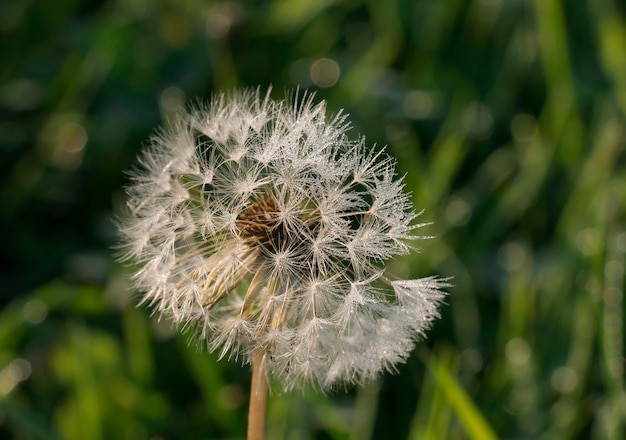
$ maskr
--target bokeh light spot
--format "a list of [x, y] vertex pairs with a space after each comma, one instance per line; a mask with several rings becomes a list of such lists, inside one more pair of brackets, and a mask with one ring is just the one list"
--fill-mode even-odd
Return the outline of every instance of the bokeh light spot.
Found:
[[497, 254], [497, 260], [499, 265], [507, 271], [514, 271], [522, 267], [526, 258], [526, 250], [523, 245], [515, 241], [511, 241], [501, 246]]
[[530, 346], [527, 341], [521, 338], [513, 338], [507, 342], [505, 349], [505, 354], [508, 361], [514, 364], [519, 365], [525, 364], [529, 360], [532, 353], [532, 350]]
[[57, 132], [55, 149], [52, 159], [53, 163], [60, 168], [67, 170], [73, 170], [77, 169], [82, 161], [84, 150], [87, 143], [88, 137], [86, 130], [82, 125], [75, 122], [68, 122], [61, 126]]
[[551, 375], [550, 382], [553, 388], [561, 393], [568, 393], [574, 390], [578, 382], [578, 376], [575, 370], [568, 366], [564, 366], [556, 369]]
[[316, 85], [322, 88], [327, 88], [336, 84], [340, 76], [340, 69], [337, 63], [333, 60], [329, 58], [320, 58], [311, 65], [310, 72], [310, 78]]
[[467, 224], [470, 219], [472, 215], [472, 210], [470, 206], [466, 201], [459, 197], [451, 196], [448, 201], [445, 211], [446, 218], [451, 225], [457, 226], [461, 226]]
[[17, 358], [12, 361], [0, 371], [0, 396], [4, 396], [10, 393], [18, 383], [23, 381], [29, 378], [32, 371], [31, 365], [26, 359]]
[[28, 361], [24, 359], [19, 358], [14, 360], [8, 365], [7, 369], [10, 376], [14, 381], [19, 382], [23, 381], [29, 378], [32, 371], [31, 365]]
[[462, 363], [467, 369], [473, 373], [477, 373], [482, 369], [483, 365], [483, 357], [479, 350], [473, 349], [465, 349], [460, 353]]
[[413, 90], [405, 96], [403, 104], [403, 109], [406, 116], [414, 120], [426, 119], [432, 115], [434, 104], [431, 94], [420, 90]]
[[183, 107], [185, 102], [186, 96], [185, 92], [180, 88], [175, 86], [171, 86], [166, 88], [161, 92], [160, 97], [160, 102], [162, 109], [166, 112], [174, 112], [178, 110]]
[[240, 4], [231, 2], [225, 2], [216, 5], [211, 9], [207, 17], [206, 28], [206, 32], [211, 38], [218, 39], [226, 37], [239, 20], [242, 13]]
[[576, 243], [579, 250], [583, 255], [588, 256], [594, 255], [598, 252], [600, 244], [600, 236], [599, 232], [595, 229], [591, 228], [587, 228], [579, 232], [577, 236]]
[[59, 148], [63, 151], [69, 153], [74, 153], [80, 151], [85, 147], [87, 140], [87, 135], [86, 131], [82, 125], [75, 123], [67, 123], [60, 128], [57, 139]]
[[29, 301], [24, 305], [23, 310], [23, 315], [25, 320], [31, 324], [35, 325], [40, 323], [44, 321], [47, 316], [48, 309], [45, 303], [36, 299], [34, 299]]

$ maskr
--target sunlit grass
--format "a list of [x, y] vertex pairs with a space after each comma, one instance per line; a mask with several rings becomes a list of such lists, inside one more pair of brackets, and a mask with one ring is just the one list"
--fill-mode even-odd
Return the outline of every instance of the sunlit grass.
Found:
[[[301, 393], [272, 393], [268, 414], [268, 439], [469, 438], [619, 438], [625, 427], [623, 296], [626, 256], [624, 147], [626, 140], [626, 12], [617, 2], [495, 1], [391, 1], [307, 2], [298, 7], [277, 0], [253, 7], [243, 3], [219, 5], [161, 3], [149, 8], [142, 2], [114, 3], [82, 9], [70, 1], [57, 2], [54, 13], [35, 1], [2, 7], [0, 28], [5, 38], [0, 90], [3, 186], [0, 192], [8, 238], [3, 304], [0, 314], [0, 437], [23, 439], [75, 439], [244, 438], [249, 367], [216, 360], [135, 305], [122, 268], [112, 262], [111, 204], [120, 205], [123, 173], [161, 115], [170, 114], [171, 92], [191, 98], [236, 85], [273, 85], [277, 94], [296, 85], [316, 89], [309, 67], [320, 58], [331, 58], [341, 70], [335, 86], [317, 91], [333, 109], [347, 108], [359, 132], [387, 147], [398, 160], [414, 200], [435, 239], [420, 241], [421, 254], [395, 263], [398, 276], [454, 276], [441, 321], [430, 331], [428, 342], [394, 375], [386, 375], [366, 387], [322, 395], [312, 390]], [[79, 152], [81, 132], [87, 137]]]

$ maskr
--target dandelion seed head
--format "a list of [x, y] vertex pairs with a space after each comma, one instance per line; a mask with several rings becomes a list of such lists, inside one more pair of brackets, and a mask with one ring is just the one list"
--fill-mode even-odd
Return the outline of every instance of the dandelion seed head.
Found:
[[386, 260], [409, 252], [416, 228], [414, 212], [401, 179], [395, 175], [395, 161], [381, 149], [367, 147], [364, 139], [350, 140], [346, 134], [349, 126], [343, 113], [328, 119], [324, 102], [315, 104], [311, 95], [289, 101], [276, 101], [254, 90], [214, 96], [213, 100], [178, 116], [152, 138], [149, 147], [142, 153], [128, 189], [128, 214], [120, 222], [121, 258], [138, 264], [133, 279], [145, 303], [183, 328], [194, 328], [210, 350], [223, 357], [249, 362], [257, 353], [266, 353], [266, 369], [288, 390], [310, 383], [322, 389], [366, 381], [404, 361], [436, 317], [446, 281], [436, 278], [394, 281], [384, 268]]

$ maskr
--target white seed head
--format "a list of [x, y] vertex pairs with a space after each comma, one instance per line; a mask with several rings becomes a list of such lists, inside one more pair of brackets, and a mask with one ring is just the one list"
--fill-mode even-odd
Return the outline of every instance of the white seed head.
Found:
[[122, 258], [139, 264], [133, 279], [145, 302], [183, 327], [199, 328], [198, 336], [221, 355], [250, 362], [257, 352], [267, 353], [267, 371], [287, 389], [300, 388], [307, 382], [326, 390], [339, 383], [360, 383], [404, 360], [436, 316], [446, 282], [436, 278], [392, 282], [384, 267], [385, 260], [408, 252], [418, 224], [401, 179], [395, 178], [395, 161], [379, 149], [367, 149], [363, 139], [350, 141], [345, 134], [349, 127], [343, 113], [327, 120], [325, 103], [314, 104], [311, 95], [299, 101], [275, 101], [255, 90], [216, 96], [212, 101], [176, 118], [153, 139], [140, 158], [128, 190], [128, 215], [120, 223]]

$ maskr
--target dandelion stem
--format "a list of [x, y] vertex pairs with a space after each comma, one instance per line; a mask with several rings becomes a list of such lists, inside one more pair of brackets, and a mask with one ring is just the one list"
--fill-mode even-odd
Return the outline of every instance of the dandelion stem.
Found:
[[248, 420], [247, 440], [264, 440], [265, 436], [265, 421], [267, 401], [267, 378], [265, 370], [265, 364], [264, 359], [266, 355], [266, 351], [262, 351], [255, 355], [252, 363], [253, 367], [250, 396]]

